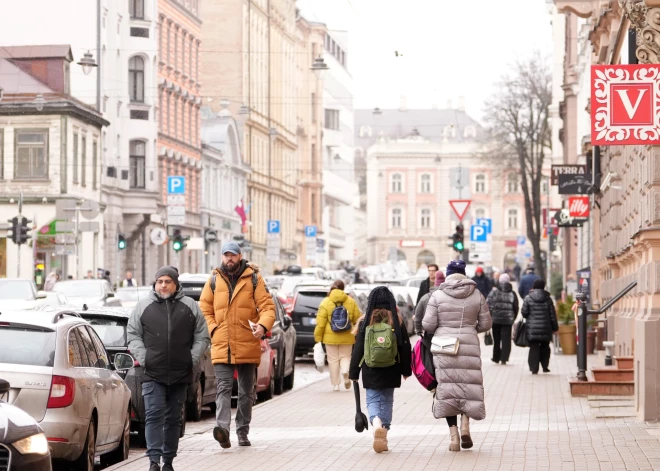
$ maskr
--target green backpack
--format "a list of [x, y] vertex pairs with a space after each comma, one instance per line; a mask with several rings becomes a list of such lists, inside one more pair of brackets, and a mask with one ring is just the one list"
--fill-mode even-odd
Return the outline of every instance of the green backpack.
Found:
[[386, 323], [376, 323], [366, 328], [364, 344], [364, 355], [360, 363], [360, 367], [364, 361], [369, 368], [377, 368], [393, 366], [397, 361], [398, 355], [398, 351], [396, 335], [392, 326]]

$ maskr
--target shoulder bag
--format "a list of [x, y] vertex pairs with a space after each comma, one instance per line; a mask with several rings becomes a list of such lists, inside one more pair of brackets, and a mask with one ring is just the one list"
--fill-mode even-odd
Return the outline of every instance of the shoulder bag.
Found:
[[[459, 339], [458, 337], [434, 335], [431, 342], [431, 353], [436, 354], [457, 355], [459, 347]], [[462, 322], [464, 317], [465, 305], [467, 301], [464, 301], [462, 312], [461, 321], [459, 327], [459, 335], [462, 328]]]

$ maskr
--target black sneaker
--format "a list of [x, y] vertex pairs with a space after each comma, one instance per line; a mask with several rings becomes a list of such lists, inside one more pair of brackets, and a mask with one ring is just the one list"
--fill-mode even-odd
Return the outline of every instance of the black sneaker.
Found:
[[491, 361], [497, 364], [499, 363], [499, 360], [491, 359]]
[[223, 448], [230, 448], [231, 446], [229, 431], [221, 427], [215, 427], [213, 431], [213, 436], [215, 440], [219, 442], [220, 446]]
[[544, 371], [542, 372], [546, 373], [550, 373], [550, 370], [546, 368], [542, 370]]
[[239, 446], [242, 446], [247, 447], [251, 446], [251, 442], [250, 442], [246, 433], [239, 433], [237, 434], [238, 438], [238, 442]]
[[506, 365], [508, 363], [506, 361], [502, 361], [501, 363], [502, 365]]
[[162, 468], [161, 471], [174, 471], [174, 469], [171, 463], [165, 463]]
[[149, 471], [161, 471], [160, 465], [158, 463], [151, 461]]

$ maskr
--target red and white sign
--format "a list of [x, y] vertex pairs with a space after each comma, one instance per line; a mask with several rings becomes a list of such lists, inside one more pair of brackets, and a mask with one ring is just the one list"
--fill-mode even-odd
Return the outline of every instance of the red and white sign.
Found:
[[463, 219], [471, 203], [471, 200], [450, 200], [449, 202], [451, 206], [459, 220]]
[[590, 211], [590, 204], [589, 197], [571, 197], [568, 199], [569, 203], [569, 216], [572, 218], [588, 218]]
[[639, 64], [637, 65], [591, 65], [591, 145], [660, 144], [660, 65], [655, 64], [649, 65]]

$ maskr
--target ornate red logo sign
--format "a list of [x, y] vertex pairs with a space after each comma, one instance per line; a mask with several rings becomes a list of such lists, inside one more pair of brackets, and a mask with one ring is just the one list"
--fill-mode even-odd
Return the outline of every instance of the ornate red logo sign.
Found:
[[660, 144], [660, 65], [591, 65], [591, 120], [592, 124], [591, 135], [592, 145]]
[[588, 218], [590, 212], [589, 197], [585, 196], [586, 197], [569, 197], [569, 214], [571, 218]]

